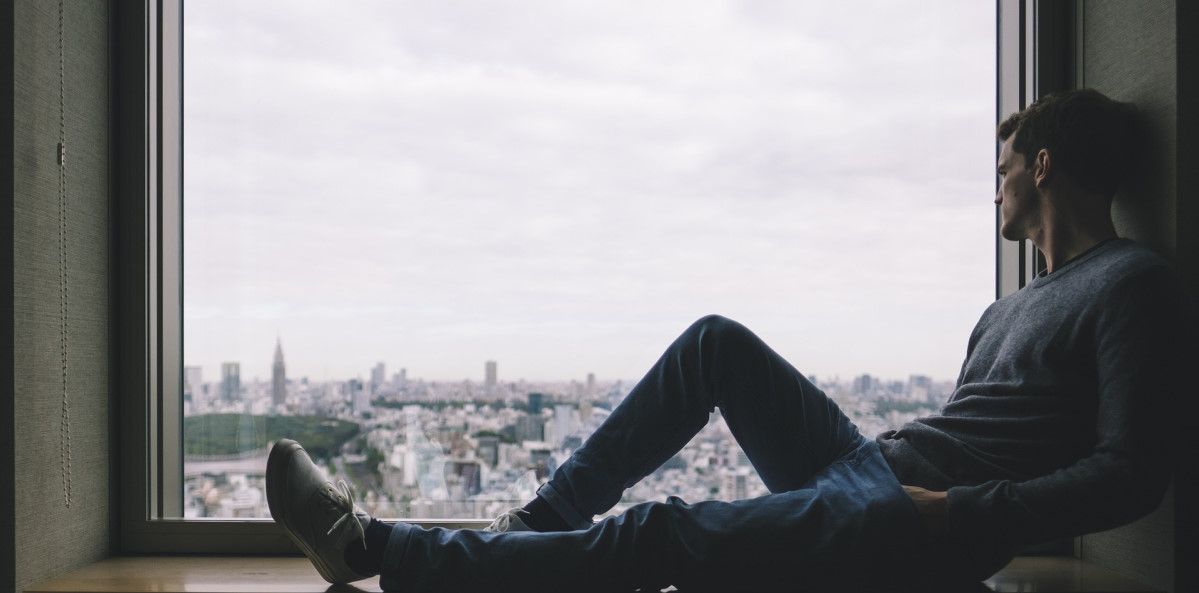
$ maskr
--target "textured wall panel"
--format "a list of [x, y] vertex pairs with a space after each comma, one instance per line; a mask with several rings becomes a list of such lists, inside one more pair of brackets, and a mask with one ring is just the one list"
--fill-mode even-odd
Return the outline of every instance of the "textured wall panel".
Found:
[[1175, 13], [1175, 0], [1146, 0], [1133, 3], [1120, 0], [1090, 0], [1083, 5], [1083, 86], [1095, 88], [1114, 98], [1136, 103], [1148, 117], [1152, 141], [1145, 172], [1118, 195], [1113, 206], [1113, 217], [1120, 233], [1152, 246], [1163, 254], [1174, 256], [1176, 246], [1175, 221], [1176, 177], [1177, 111]]
[[[1194, 198], [1179, 194], [1177, 182], [1177, 77], [1175, 0], [1148, 0], [1133, 2], [1114, 0], [1088, 0], [1083, 6], [1083, 85], [1097, 89], [1114, 98], [1136, 103], [1148, 118], [1152, 145], [1143, 174], [1118, 194], [1112, 212], [1119, 233], [1143, 242], [1169, 257], [1190, 256], [1177, 253], [1179, 227], [1176, 218], [1178, 200]], [[1081, 556], [1168, 591], [1174, 591], [1174, 501], [1173, 488], [1162, 506], [1147, 518], [1126, 527], [1081, 538]]]
[[66, 268], [67, 322], [66, 390], [69, 407], [69, 448], [64, 446], [62, 334], [59, 181], [57, 150], [60, 124], [58, 1], [19, 0], [15, 2], [14, 91], [14, 388], [16, 588], [20, 588], [107, 556], [110, 542], [109, 458], [110, 448], [108, 253], [108, 6], [106, 2], [67, 2], [65, 16], [65, 90], [67, 154]]

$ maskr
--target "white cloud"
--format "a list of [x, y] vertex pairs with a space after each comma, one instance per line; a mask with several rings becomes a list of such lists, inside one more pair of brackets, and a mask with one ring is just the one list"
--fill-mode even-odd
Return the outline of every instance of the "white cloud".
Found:
[[741, 319], [804, 370], [815, 374], [956, 375], [969, 329], [992, 294], [993, 11], [967, 3], [614, 2], [254, 3], [208, 1], [187, 4], [187, 364], [240, 360], [246, 375], [266, 374], [277, 333], [284, 339], [291, 375], [354, 376], [378, 360], [434, 380], [479, 376], [484, 359], [499, 359], [505, 372], [530, 379], [599, 376], [636, 378], [673, 337], [697, 316], [717, 311]]

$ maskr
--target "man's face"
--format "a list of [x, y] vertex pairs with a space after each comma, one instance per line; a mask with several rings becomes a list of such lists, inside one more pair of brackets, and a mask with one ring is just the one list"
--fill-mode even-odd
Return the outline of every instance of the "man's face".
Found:
[[1004, 143], [997, 165], [997, 172], [1001, 180], [994, 202], [999, 205], [1002, 220], [1000, 232], [1005, 239], [1016, 241], [1032, 237], [1032, 233], [1039, 224], [1039, 203], [1040, 197], [1035, 184], [1034, 172], [1026, 164], [1024, 156], [1013, 151], [1012, 147], [1016, 134], [1012, 134]]

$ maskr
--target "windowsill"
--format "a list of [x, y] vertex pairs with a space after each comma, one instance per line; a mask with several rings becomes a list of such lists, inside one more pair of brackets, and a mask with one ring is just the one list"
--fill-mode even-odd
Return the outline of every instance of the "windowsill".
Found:
[[[26, 590], [30, 593], [150, 592], [173, 593], [193, 592], [204, 593], [316, 593], [326, 591], [332, 586], [322, 579], [306, 558], [298, 556], [123, 556], [106, 559]], [[375, 578], [339, 587], [338, 591], [380, 592], [379, 578]]]
[[[274, 593], [314, 593], [328, 591], [331, 585], [323, 581], [305, 558], [272, 556], [126, 556], [107, 559], [28, 589], [26, 593], [165, 592], [233, 593], [237, 592]], [[983, 583], [991, 591], [1115, 592], [1151, 592], [1156, 590], [1105, 568], [1071, 557], [1020, 557]], [[376, 592], [381, 590], [377, 577], [348, 586], [336, 587], [337, 591], [357, 591]]]

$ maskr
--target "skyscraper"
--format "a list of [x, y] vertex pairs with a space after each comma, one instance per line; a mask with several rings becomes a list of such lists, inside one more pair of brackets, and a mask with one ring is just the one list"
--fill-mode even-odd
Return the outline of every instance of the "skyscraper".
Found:
[[494, 394], [497, 383], [497, 363], [494, 361], [485, 361], [485, 380], [484, 384], [485, 388], [485, 393], [489, 396]]
[[371, 386], [370, 393], [373, 395], [377, 393], [386, 383], [386, 378], [385, 363], [380, 360], [371, 371]]
[[543, 407], [545, 398], [544, 394], [535, 392], [527, 393], [527, 413], [530, 415], [540, 415]]
[[285, 404], [287, 395], [286, 388], [285, 364], [281, 347], [281, 338], [278, 338], [272, 368], [272, 404], [277, 410]]
[[233, 402], [240, 399], [240, 364], [236, 362], [226, 362], [221, 364], [221, 376], [220, 395], [223, 402]]

